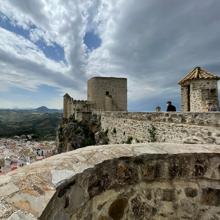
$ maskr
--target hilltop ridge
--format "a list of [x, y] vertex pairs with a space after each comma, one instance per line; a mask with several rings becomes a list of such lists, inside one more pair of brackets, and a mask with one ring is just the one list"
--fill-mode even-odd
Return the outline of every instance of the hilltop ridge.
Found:
[[18, 135], [18, 136], [23, 135], [27, 135], [31, 134], [35, 140], [55, 140], [56, 136], [56, 131], [59, 123], [62, 117], [61, 111], [57, 110], [57, 111], [44, 108], [32, 109], [33, 110], [29, 109], [24, 110], [18, 109], [0, 109], [0, 137], [12, 137]]

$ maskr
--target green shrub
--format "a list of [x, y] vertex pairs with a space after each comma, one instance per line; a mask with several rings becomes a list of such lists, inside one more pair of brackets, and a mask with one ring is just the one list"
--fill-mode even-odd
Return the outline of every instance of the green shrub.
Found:
[[115, 134], [117, 133], [116, 128], [113, 129], [113, 130], [114, 135]]
[[100, 139], [102, 144], [108, 144], [109, 143], [109, 139], [107, 133], [108, 135], [108, 129], [105, 131], [101, 131], [100, 134]]
[[157, 141], [156, 136], [156, 127], [152, 125], [151, 124], [150, 128], [148, 128], [149, 137], [149, 141], [152, 142], [156, 142]]
[[126, 144], [131, 144], [133, 139], [133, 137], [129, 136], [127, 139]]
[[108, 130], [107, 128], [104, 132], [106, 136], [108, 134]]

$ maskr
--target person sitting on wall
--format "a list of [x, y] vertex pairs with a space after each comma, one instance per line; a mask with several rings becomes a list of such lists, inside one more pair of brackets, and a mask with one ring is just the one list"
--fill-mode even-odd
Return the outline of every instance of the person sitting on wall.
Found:
[[174, 105], [173, 106], [171, 101], [167, 101], [167, 112], [175, 112], [176, 111], [176, 107]]
[[160, 112], [161, 111], [161, 107], [159, 106], [158, 105], [155, 109], [156, 112]]

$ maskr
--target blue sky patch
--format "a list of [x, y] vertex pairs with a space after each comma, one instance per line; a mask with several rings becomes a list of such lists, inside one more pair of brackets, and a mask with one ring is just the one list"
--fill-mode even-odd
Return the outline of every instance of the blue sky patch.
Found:
[[65, 59], [64, 48], [62, 47], [58, 44], [54, 42], [53, 41], [52, 45], [46, 45], [46, 44], [42, 39], [35, 42], [35, 46], [36, 45], [42, 50], [46, 57], [58, 62], [60, 61], [64, 61], [62, 62], [67, 63]]
[[101, 42], [102, 44], [100, 37], [93, 31], [89, 31], [88, 33], [87, 31], [84, 37], [84, 43], [87, 47], [88, 49], [92, 51], [93, 50], [101, 46]]
[[58, 88], [52, 86], [44, 85], [40, 85], [36, 90], [27, 92], [27, 91], [28, 90], [17, 87], [11, 87], [9, 91], [1, 92], [1, 100], [3, 100], [7, 101], [9, 96], [11, 97], [10, 102], [15, 104], [9, 107], [13, 108], [17, 108], [21, 106], [16, 103], [23, 103], [23, 108], [27, 108], [30, 106], [35, 108], [44, 105], [50, 107], [52, 107], [50, 101], [55, 99], [53, 98], [57, 98], [57, 104], [59, 104], [59, 106], [62, 106], [62, 97], [60, 96], [60, 92]]
[[29, 39], [29, 30], [26, 30], [20, 26], [16, 25], [6, 16], [0, 12], [0, 27], [1, 27], [11, 32], [13, 32], [24, 37], [24, 38]]
[[30, 29], [24, 29], [22, 26], [18, 25], [2, 13], [0, 11], [0, 27], [5, 29], [16, 34], [21, 36], [30, 41], [34, 44], [44, 53], [46, 57], [53, 60], [57, 62], [64, 61], [62, 62], [67, 63], [65, 59], [65, 55], [64, 48], [55, 42], [51, 42], [51, 45], [47, 45], [47, 44], [43, 38], [41, 38], [35, 42], [31, 40], [30, 35], [31, 31], [38, 28], [34, 25], [32, 25], [28, 28]]

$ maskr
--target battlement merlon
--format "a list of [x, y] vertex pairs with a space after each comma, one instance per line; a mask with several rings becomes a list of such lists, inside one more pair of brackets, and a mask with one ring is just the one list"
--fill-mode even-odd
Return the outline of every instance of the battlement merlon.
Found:
[[[93, 103], [86, 100], [75, 100], [67, 94], [67, 95], [64, 96], [63, 104], [64, 112], [63, 117], [67, 119], [71, 117], [72, 115], [77, 120], [79, 113], [86, 113], [91, 112], [94, 107], [94, 105]], [[81, 116], [80, 119], [82, 118]]]
[[90, 102], [86, 100], [77, 100], [73, 99], [72, 103], [73, 101], [73, 104], [90, 104]]

